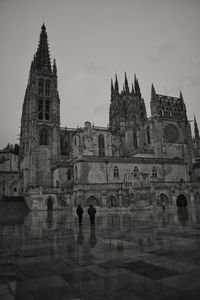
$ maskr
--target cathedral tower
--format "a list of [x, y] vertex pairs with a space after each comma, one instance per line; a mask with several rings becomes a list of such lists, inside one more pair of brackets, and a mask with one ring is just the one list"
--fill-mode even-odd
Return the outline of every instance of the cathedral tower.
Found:
[[155, 157], [170, 158], [177, 158], [184, 159], [188, 166], [189, 175], [192, 176], [191, 160], [192, 154], [192, 141], [190, 124], [187, 117], [187, 113], [186, 108], [183, 97], [181, 91], [179, 97], [174, 97], [158, 94], [157, 94], [152, 83], [151, 96], [151, 117], [153, 137], [153, 141], [155, 153]]
[[47, 34], [45, 25], [42, 24], [38, 48], [31, 64], [27, 88], [26, 89], [22, 111], [20, 141], [20, 174], [23, 190], [29, 187], [50, 186], [52, 185], [52, 174], [51, 170], [53, 161], [59, 159], [60, 151], [60, 101], [57, 88], [57, 69], [55, 59], [52, 66], [49, 51]]
[[126, 74], [125, 72], [125, 76], [123, 88], [121, 92], [119, 92], [119, 88], [117, 76], [116, 74], [115, 79], [115, 83], [113, 86], [113, 81], [111, 81], [111, 100], [109, 114], [109, 124], [111, 132], [115, 135], [120, 135], [121, 139], [122, 147], [123, 151], [123, 155], [127, 155], [131, 152], [139, 151], [144, 145], [144, 125], [147, 120], [146, 110], [144, 101], [141, 95], [140, 88], [138, 80], [136, 76], [134, 76], [134, 86], [132, 83], [132, 87], [130, 90]]

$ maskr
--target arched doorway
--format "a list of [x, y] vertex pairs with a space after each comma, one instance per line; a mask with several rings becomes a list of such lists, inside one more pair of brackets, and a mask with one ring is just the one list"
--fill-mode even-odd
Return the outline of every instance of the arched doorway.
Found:
[[98, 201], [94, 196], [90, 196], [87, 200], [85, 204], [85, 206], [87, 206], [91, 205], [91, 204], [95, 206], [99, 206]]
[[47, 209], [48, 211], [52, 211], [53, 209], [53, 202], [51, 198], [48, 198], [47, 203]]
[[107, 207], [111, 208], [112, 207], [117, 207], [117, 199], [112, 195], [111, 195], [108, 200], [107, 203]]
[[162, 193], [161, 193], [158, 198], [157, 201], [157, 205], [162, 206], [164, 205], [165, 207], [170, 205], [170, 203], [169, 199], [166, 194]]
[[186, 196], [182, 194], [180, 194], [177, 198], [176, 203], [178, 207], [185, 207], [189, 204], [188, 203]]

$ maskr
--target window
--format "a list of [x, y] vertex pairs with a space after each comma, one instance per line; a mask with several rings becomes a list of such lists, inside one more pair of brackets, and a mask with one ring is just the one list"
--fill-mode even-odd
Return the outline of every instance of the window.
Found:
[[78, 180], [78, 169], [76, 165], [74, 171], [75, 169], [75, 180]]
[[50, 94], [50, 81], [48, 80], [46, 81], [45, 90], [45, 95], [48, 97]]
[[157, 171], [155, 167], [153, 167], [152, 170], [152, 176], [153, 178], [157, 178]]
[[39, 96], [43, 96], [43, 93], [44, 83], [43, 79], [39, 79], [39, 88], [38, 92]]
[[114, 169], [113, 173], [114, 177], [115, 178], [119, 178], [119, 170], [117, 166], [115, 166]]
[[69, 169], [68, 168], [67, 175], [67, 180], [71, 180], [72, 178], [71, 170]]
[[39, 102], [38, 111], [38, 115], [39, 119], [42, 119], [43, 117], [43, 102], [41, 99]]
[[148, 126], [146, 130], [147, 138], [147, 144], [150, 144], [151, 143], [150, 132], [150, 127]]
[[48, 136], [47, 131], [44, 127], [40, 132], [40, 145], [47, 145], [48, 143]]
[[133, 132], [133, 139], [134, 149], [136, 150], [138, 147], [137, 140], [137, 136], [135, 132]]
[[138, 167], [136, 165], [133, 172], [134, 178], [138, 177]]
[[17, 192], [17, 188], [14, 188], [13, 191], [16, 192]]
[[99, 152], [99, 156], [105, 156], [105, 145], [104, 138], [103, 134], [99, 134], [98, 139], [98, 144]]
[[45, 104], [45, 120], [49, 120], [49, 101], [46, 101]]

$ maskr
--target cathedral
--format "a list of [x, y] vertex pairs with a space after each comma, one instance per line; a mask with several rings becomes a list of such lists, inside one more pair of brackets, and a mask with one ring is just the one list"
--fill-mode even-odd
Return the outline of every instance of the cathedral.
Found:
[[34, 210], [71, 209], [81, 203], [83, 207], [93, 203], [99, 210], [112, 209], [116, 210], [154, 208], [161, 206], [169, 207], [184, 206], [194, 207], [200, 204], [200, 138], [196, 120], [194, 120], [194, 137], [192, 136], [190, 124], [188, 120], [186, 107], [182, 93], [178, 97], [174, 97], [158, 94], [153, 84], [151, 90], [151, 117], [147, 117], [145, 103], [141, 93], [138, 78], [134, 76], [134, 83], [130, 86], [127, 79], [126, 72], [122, 91], [120, 90], [117, 75], [111, 82], [111, 93], [109, 113], [109, 125], [105, 127], [94, 126], [89, 121], [85, 122], [83, 127], [72, 128], [60, 126], [60, 105], [62, 106], [57, 87], [57, 69], [55, 60], [51, 64], [46, 28], [43, 23], [41, 30], [38, 47], [32, 61], [22, 109], [19, 160], [19, 172], [20, 192], [24, 197], [29, 209]]

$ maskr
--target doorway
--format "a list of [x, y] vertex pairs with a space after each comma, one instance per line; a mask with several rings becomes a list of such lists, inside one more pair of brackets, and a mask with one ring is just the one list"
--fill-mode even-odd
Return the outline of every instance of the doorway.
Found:
[[185, 207], [189, 204], [188, 203], [186, 196], [182, 194], [180, 194], [177, 198], [176, 202], [177, 206], [181, 208], [181, 207]]
[[48, 198], [47, 203], [47, 209], [48, 211], [52, 211], [53, 209], [53, 202], [51, 198]]

